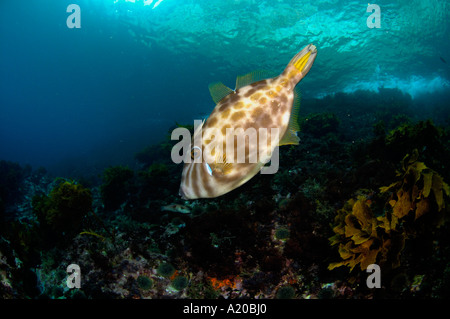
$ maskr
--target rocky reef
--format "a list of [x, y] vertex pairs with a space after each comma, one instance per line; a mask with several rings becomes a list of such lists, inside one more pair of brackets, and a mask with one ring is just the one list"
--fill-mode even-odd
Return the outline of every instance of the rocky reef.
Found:
[[[183, 201], [177, 196], [182, 166], [170, 162], [170, 150], [173, 143], [169, 138], [136, 153], [136, 167], [118, 166], [105, 168], [98, 178], [71, 179], [52, 176], [43, 169], [35, 169], [4, 161], [0, 161], [0, 297], [5, 298], [110, 298], [119, 299], [204, 298], [208, 299], [229, 298], [289, 299], [294, 298], [448, 298], [450, 294], [450, 243], [448, 239], [448, 220], [450, 207], [449, 122], [436, 123], [430, 119], [416, 116], [411, 98], [393, 91], [383, 92], [383, 96], [363, 91], [351, 94], [338, 94], [320, 99], [304, 101], [299, 119], [301, 144], [297, 146], [285, 146], [280, 149], [280, 169], [276, 175], [258, 175], [238, 189], [218, 198]], [[371, 263], [381, 266], [381, 289], [371, 289], [366, 286], [367, 268]], [[81, 288], [69, 288], [67, 266], [77, 264], [81, 271]], [[438, 118], [450, 118], [444, 112]]]

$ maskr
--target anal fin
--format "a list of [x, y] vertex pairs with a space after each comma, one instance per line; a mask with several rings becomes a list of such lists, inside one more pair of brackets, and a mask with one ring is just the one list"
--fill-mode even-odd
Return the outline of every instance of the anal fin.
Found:
[[279, 146], [288, 145], [299, 145], [300, 138], [299, 140], [299, 138], [294, 131], [288, 129], [282, 139], [280, 140], [279, 145]]
[[286, 132], [279, 142], [279, 146], [286, 145], [298, 145], [300, 140], [296, 133], [301, 129], [298, 123], [298, 115], [300, 107], [300, 94], [297, 88], [294, 91], [294, 99], [289, 122]]

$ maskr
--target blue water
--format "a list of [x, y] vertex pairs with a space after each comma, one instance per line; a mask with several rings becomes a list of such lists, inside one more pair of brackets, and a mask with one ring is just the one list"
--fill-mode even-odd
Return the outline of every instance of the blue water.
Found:
[[[0, 0], [0, 299], [24, 298], [154, 299], [181, 298], [265, 299], [272, 298], [406, 299], [450, 298], [450, 246], [449, 242], [450, 182], [450, 2], [446, 0], [376, 1], [380, 9], [379, 19], [372, 17], [367, 1], [233, 0]], [[259, 174], [240, 187], [218, 197], [185, 201], [179, 195], [182, 166], [171, 163], [169, 134], [178, 124], [186, 126], [208, 116], [214, 107], [207, 85], [219, 81], [234, 89], [236, 77], [258, 69], [280, 73], [293, 56], [311, 42], [317, 47], [318, 55], [307, 76], [298, 84], [301, 92], [299, 144], [280, 147], [280, 164], [277, 174]], [[369, 260], [380, 265], [382, 289], [367, 288]], [[78, 266], [81, 288], [70, 286], [68, 266]], [[191, 175], [193, 188], [208, 177]], [[182, 312], [182, 307], [168, 307], [164, 302], [162, 311]], [[268, 313], [279, 313], [269, 303]], [[70, 10], [74, 3], [80, 12]]]
[[[425, 93], [432, 95], [450, 89], [450, 13], [448, 1], [378, 1], [381, 11], [379, 28], [369, 28], [366, 22], [369, 15], [366, 2], [316, 1], [312, 4], [308, 1], [202, 0], [127, 1], [121, 0], [32, 0], [25, 2], [3, 0], [0, 7], [0, 158], [52, 169], [70, 166], [95, 167], [133, 161], [134, 154], [145, 146], [162, 139], [176, 122], [188, 123], [209, 113], [214, 106], [207, 88], [210, 82], [221, 81], [233, 88], [236, 75], [260, 69], [280, 72], [291, 57], [308, 43], [314, 43], [318, 49], [318, 57], [310, 73], [300, 85], [305, 98], [319, 97], [338, 92], [352, 92], [358, 89], [377, 91], [379, 87], [397, 88], [418, 99]], [[70, 14], [66, 9], [72, 3], [79, 4], [81, 28], [68, 28], [66, 21]]]

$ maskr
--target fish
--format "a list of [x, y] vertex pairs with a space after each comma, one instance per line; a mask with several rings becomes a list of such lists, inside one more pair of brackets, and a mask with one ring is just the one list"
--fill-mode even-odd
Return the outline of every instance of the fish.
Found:
[[189, 207], [179, 204], [173, 203], [165, 206], [163, 206], [161, 207], [161, 211], [167, 211], [180, 213], [187, 214], [191, 213], [191, 211]]
[[221, 82], [209, 84], [210, 93], [216, 105], [209, 117], [205, 120], [195, 129], [190, 146], [192, 152], [184, 154], [184, 163], [179, 191], [179, 195], [186, 200], [202, 198], [213, 198], [221, 196], [241, 186], [263, 169], [264, 165], [269, 162], [277, 146], [293, 144], [298, 145], [299, 139], [296, 133], [299, 129], [297, 118], [299, 106], [299, 95], [296, 86], [309, 72], [317, 55], [317, 48], [313, 44], [309, 44], [294, 56], [280, 75], [268, 79], [264, 72], [253, 72], [237, 78], [235, 90], [230, 89]]

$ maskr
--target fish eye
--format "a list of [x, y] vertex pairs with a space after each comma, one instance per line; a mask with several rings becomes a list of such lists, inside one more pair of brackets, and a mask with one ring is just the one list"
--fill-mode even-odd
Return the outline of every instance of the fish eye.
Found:
[[194, 146], [191, 150], [191, 158], [194, 159], [201, 155], [201, 151], [200, 147], [196, 146]]

